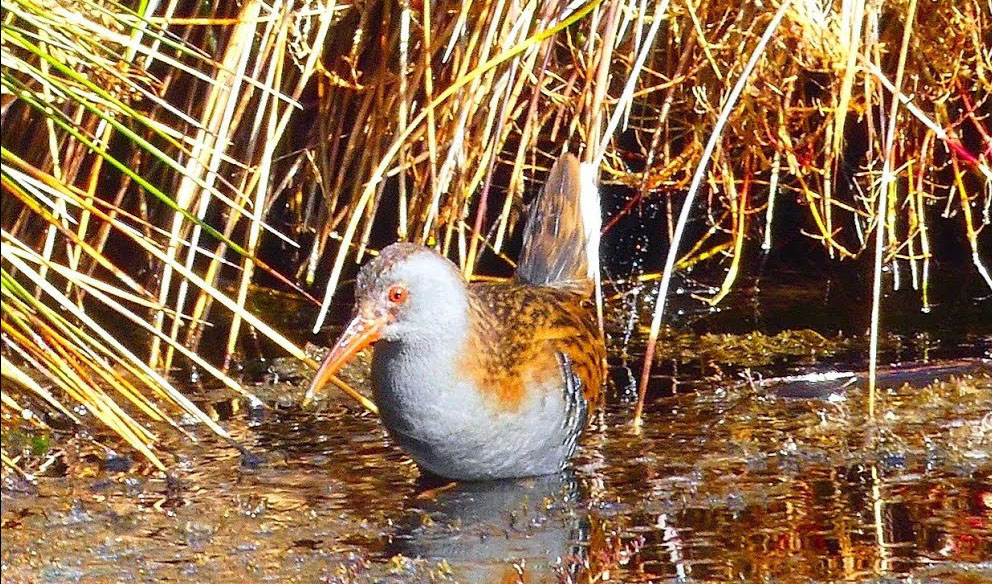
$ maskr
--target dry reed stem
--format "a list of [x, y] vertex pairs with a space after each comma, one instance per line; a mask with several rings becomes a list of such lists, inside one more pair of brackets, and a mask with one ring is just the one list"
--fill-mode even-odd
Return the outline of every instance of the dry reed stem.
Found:
[[790, 5], [790, 0], [784, 0], [775, 13], [752, 52], [737, 81], [725, 100], [705, 147], [682, 206], [670, 245], [657, 295], [639, 383], [639, 396], [633, 419], [634, 428], [638, 428], [641, 423], [646, 392], [669, 286], [680, 242], [685, 229], [695, 196], [705, 175], [708, 162], [722, 135], [723, 129], [731, 113], [753, 70]]
[[[220, 74], [207, 103], [219, 103], [217, 108], [206, 108], [203, 115], [211, 117], [200, 122], [204, 128], [213, 129], [202, 136], [209, 157], [203, 167], [204, 181], [208, 188], [203, 191], [197, 202], [197, 219], [204, 221], [211, 201], [210, 190], [214, 185], [226, 146], [230, 143], [232, 124], [240, 91], [251, 52], [245, 48], [246, 38], [255, 33], [253, 22], [260, 14], [261, 2], [251, 2], [245, 6], [242, 12], [242, 22], [235, 27], [227, 50], [222, 61], [223, 69], [233, 71], [231, 75]], [[200, 225], [193, 225], [185, 265], [188, 270], [193, 269], [202, 231]], [[178, 337], [181, 322], [180, 318], [173, 318], [169, 336], [172, 342], [166, 349], [162, 369], [170, 371], [174, 352], [173, 346]], [[175, 299], [176, 313], [184, 311], [189, 284], [184, 278], [179, 284]], [[155, 355], [157, 348], [153, 345], [151, 353]], [[191, 168], [191, 172], [198, 172]]]
[[730, 266], [718, 291], [713, 297], [702, 300], [712, 306], [718, 304], [730, 291], [739, 271], [741, 258], [747, 223], [747, 202], [750, 189], [749, 174], [745, 171], [744, 186], [738, 194], [734, 180], [734, 175], [728, 163], [724, 160], [722, 172], [724, 187], [730, 203], [730, 214], [733, 219], [734, 226], [733, 235], [733, 252]]
[[869, 418], [874, 422], [876, 405], [876, 384], [878, 348], [878, 341], [880, 324], [883, 250], [884, 246], [886, 218], [891, 213], [888, 205], [890, 187], [895, 182], [893, 176], [895, 132], [899, 107], [898, 94], [902, 85], [909, 41], [913, 28], [917, 3], [916, 0], [910, 0], [910, 7], [904, 30], [897, 69], [894, 95], [892, 96], [884, 148], [884, 160], [878, 192], [878, 220], [876, 227], [871, 322], [869, 337]]
[[370, 179], [365, 185], [359, 198], [352, 210], [352, 217], [347, 224], [343, 239], [343, 244], [335, 259], [325, 292], [324, 299], [313, 328], [314, 333], [318, 332], [323, 324], [341, 274], [347, 250], [357, 228], [358, 221], [376, 187], [381, 181], [386, 169], [414, 128], [424, 121], [427, 111], [438, 106], [464, 86], [474, 82], [484, 74], [528, 49], [582, 18], [602, 0], [592, 0], [583, 7], [553, 27], [537, 32], [526, 40], [501, 53], [464, 75], [443, 91], [412, 120], [406, 131], [399, 134], [394, 140], [374, 170]]

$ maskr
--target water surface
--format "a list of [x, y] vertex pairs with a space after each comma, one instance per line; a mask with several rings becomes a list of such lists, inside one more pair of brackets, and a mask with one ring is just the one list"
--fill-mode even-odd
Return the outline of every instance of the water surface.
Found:
[[[887, 362], [871, 419], [863, 370], [864, 340], [836, 336], [834, 331], [700, 336], [697, 329], [726, 332], [741, 321], [729, 319], [726, 326], [698, 322], [666, 334], [641, 429], [633, 428], [630, 380], [636, 376], [644, 333], [621, 316], [612, 317], [611, 398], [595, 418], [567, 474], [511, 482], [447, 485], [425, 480], [385, 435], [375, 418], [340, 396], [331, 395], [317, 412], [298, 407], [307, 378], [289, 361], [267, 362], [252, 388], [268, 406], [258, 409], [218, 391], [199, 394], [201, 403], [252, 453], [247, 457], [192, 425], [185, 428], [196, 441], [162, 427], [160, 437], [175, 479], [168, 481], [77, 439], [57, 445], [64, 454], [40, 474], [35, 485], [9, 479], [3, 487], [3, 582], [549, 582], [619, 581], [624, 582], [979, 582], [992, 580], [992, 374], [988, 360], [992, 337], [968, 331], [938, 339], [908, 335], [886, 337]], [[367, 362], [357, 362], [345, 373], [362, 388]], [[834, 373], [819, 380], [801, 376], [811, 372]]]

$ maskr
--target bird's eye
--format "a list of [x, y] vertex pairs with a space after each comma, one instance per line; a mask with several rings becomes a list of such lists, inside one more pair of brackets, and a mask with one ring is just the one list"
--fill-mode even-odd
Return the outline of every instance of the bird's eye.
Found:
[[408, 290], [406, 287], [399, 285], [393, 285], [388, 292], [388, 297], [389, 301], [395, 304], [401, 304], [405, 302], [408, 296]]

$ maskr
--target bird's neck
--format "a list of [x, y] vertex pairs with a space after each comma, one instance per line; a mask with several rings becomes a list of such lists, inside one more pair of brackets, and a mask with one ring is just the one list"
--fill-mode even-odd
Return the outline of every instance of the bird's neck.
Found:
[[372, 363], [372, 381], [374, 397], [387, 428], [395, 434], [423, 439], [451, 431], [453, 426], [445, 412], [446, 407], [465, 411], [463, 400], [471, 394], [461, 381], [458, 371], [460, 355], [465, 349], [468, 327], [465, 323], [449, 323], [387, 341], [376, 342]]

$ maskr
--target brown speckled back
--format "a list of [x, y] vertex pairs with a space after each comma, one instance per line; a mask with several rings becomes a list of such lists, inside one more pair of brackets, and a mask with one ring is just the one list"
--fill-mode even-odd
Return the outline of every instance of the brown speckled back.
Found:
[[473, 350], [466, 351], [463, 363], [464, 371], [476, 379], [478, 387], [487, 389], [507, 410], [517, 407], [522, 400], [526, 386], [543, 386], [555, 375], [560, 386], [567, 384], [557, 355], [567, 355], [573, 373], [580, 380], [584, 396], [591, 405], [597, 403], [603, 378], [602, 365], [605, 359], [605, 349], [597, 328], [593, 303], [582, 295], [566, 290], [551, 287], [480, 282], [469, 285], [471, 331], [469, 341]]

